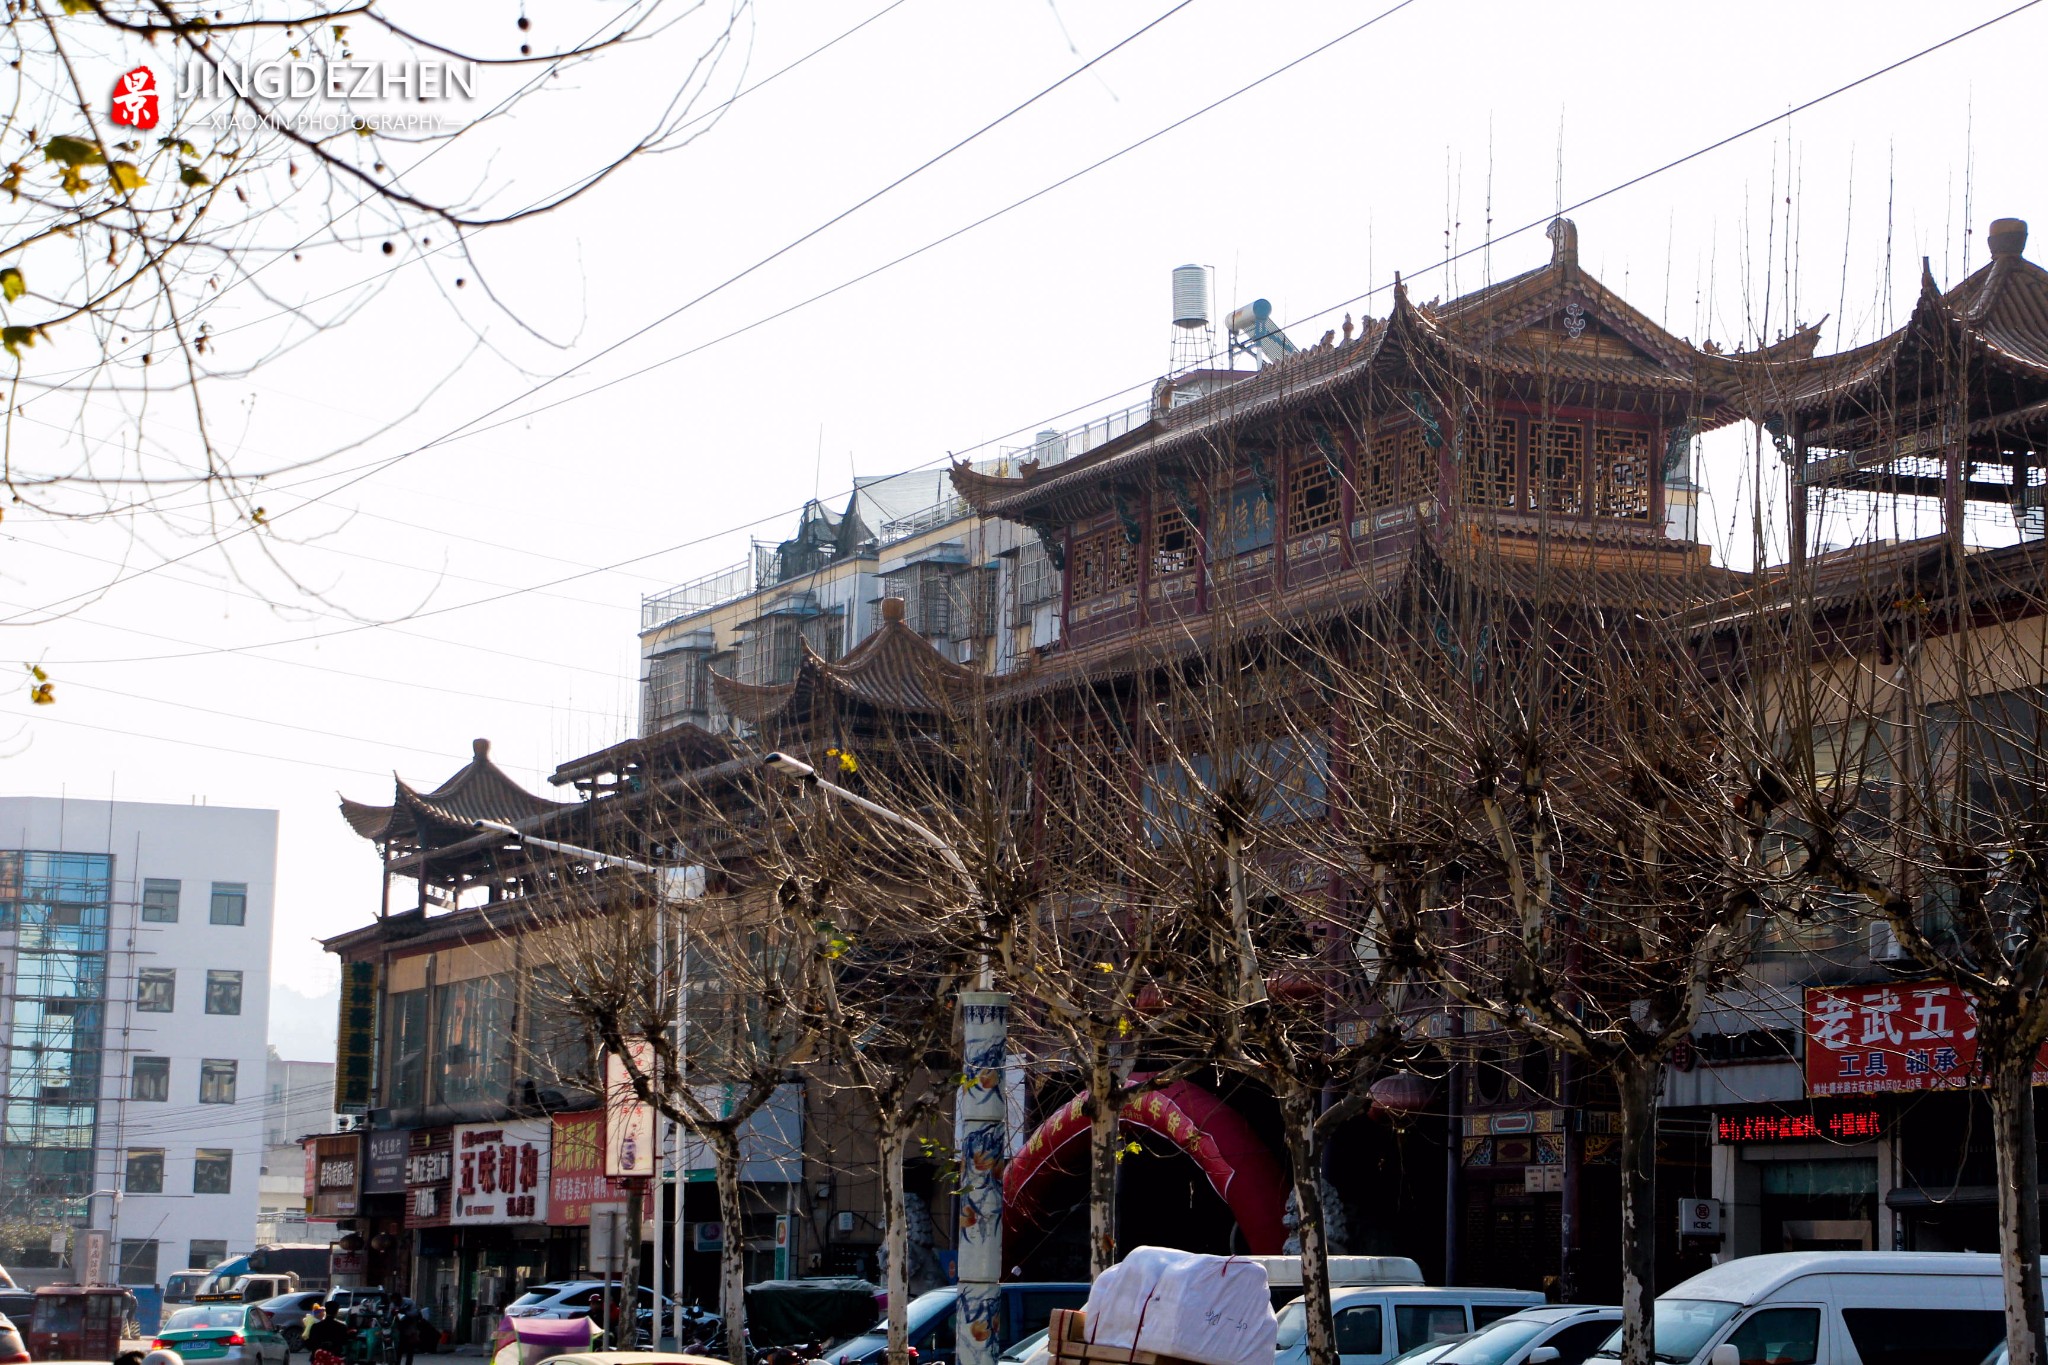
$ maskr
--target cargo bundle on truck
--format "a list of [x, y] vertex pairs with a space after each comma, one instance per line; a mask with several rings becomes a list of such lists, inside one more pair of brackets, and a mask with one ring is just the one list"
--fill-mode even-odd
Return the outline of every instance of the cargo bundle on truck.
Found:
[[1096, 1279], [1084, 1309], [1055, 1311], [1046, 1344], [1055, 1365], [1273, 1365], [1277, 1328], [1265, 1266], [1241, 1257], [1210, 1256], [1154, 1247], [1140, 1247]]

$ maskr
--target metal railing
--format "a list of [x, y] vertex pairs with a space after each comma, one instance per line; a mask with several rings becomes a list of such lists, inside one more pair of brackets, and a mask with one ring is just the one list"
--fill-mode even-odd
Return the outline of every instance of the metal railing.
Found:
[[[747, 559], [659, 594], [642, 598], [641, 630], [646, 631], [753, 594], [781, 581], [781, 559], [777, 546], [757, 541]], [[1108, 414], [1061, 433], [1044, 435], [1030, 445], [1003, 448], [993, 468], [1002, 474], [1015, 476], [1022, 461], [1036, 460], [1041, 468], [1077, 457], [1117, 439], [1150, 421], [1154, 410], [1149, 400]], [[881, 524], [877, 536], [885, 546], [968, 517], [969, 509], [959, 496], [949, 495], [930, 506]]]
[[755, 590], [759, 550], [746, 560], [708, 574], [655, 596], [642, 597], [641, 630], [648, 630], [748, 595]]

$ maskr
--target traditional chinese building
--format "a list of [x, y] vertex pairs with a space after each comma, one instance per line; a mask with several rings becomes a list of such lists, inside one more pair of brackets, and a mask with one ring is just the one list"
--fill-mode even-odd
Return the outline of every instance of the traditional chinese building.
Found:
[[[1130, 681], [1266, 634], [1278, 639], [1310, 623], [1365, 623], [1365, 608], [1420, 574], [1484, 577], [1490, 590], [1533, 599], [1548, 575], [1569, 572], [1579, 612], [1664, 610], [1717, 598], [1738, 586], [1690, 536], [1692, 438], [1744, 415], [1736, 400], [1751, 366], [1810, 355], [1816, 333], [1804, 330], [1767, 353], [1728, 357], [1675, 337], [1583, 270], [1575, 225], [1562, 219], [1551, 226], [1552, 259], [1538, 268], [1447, 303], [1418, 304], [1397, 284], [1391, 312], [1177, 405], [1163, 402], [1145, 425], [1079, 459], [1001, 479], [958, 466], [954, 486], [983, 514], [1028, 526], [1065, 575], [1061, 640], [1014, 680], [1014, 691], [1057, 708], [1063, 695], [1113, 715]], [[1580, 1296], [1611, 1297], [1618, 1273], [1610, 1219], [1567, 1214], [1613, 1207], [1613, 1123], [1594, 1089], [1546, 1053], [1472, 1020], [1453, 1073], [1450, 1124], [1396, 1139], [1366, 1123], [1343, 1129], [1330, 1165], [1338, 1196], [1353, 1212], [1350, 1250], [1419, 1255], [1451, 1281], [1555, 1288], [1566, 1256], [1578, 1261]], [[1697, 1125], [1662, 1141], [1663, 1195], [1708, 1194], [1707, 1140]], [[1346, 894], [1325, 869], [1265, 868], [1312, 919], [1321, 900]], [[1265, 1125], [1257, 1095], [1241, 1097], [1252, 1131]], [[1330, 818], [1311, 792], [1295, 818]], [[1671, 1238], [1665, 1260], [1675, 1274], [1685, 1251]], [[1359, 1021], [1332, 1017], [1338, 1034]]]

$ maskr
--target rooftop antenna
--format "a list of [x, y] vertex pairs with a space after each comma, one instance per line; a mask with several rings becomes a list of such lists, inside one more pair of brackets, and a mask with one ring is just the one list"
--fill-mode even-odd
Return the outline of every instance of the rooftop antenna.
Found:
[[1173, 335], [1171, 349], [1169, 375], [1178, 375], [1206, 365], [1213, 360], [1217, 349], [1210, 305], [1212, 269], [1188, 263], [1172, 270]]

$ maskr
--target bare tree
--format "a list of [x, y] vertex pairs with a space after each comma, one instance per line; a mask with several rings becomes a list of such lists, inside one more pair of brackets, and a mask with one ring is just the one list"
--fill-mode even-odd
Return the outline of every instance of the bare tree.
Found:
[[1360, 861], [1383, 893], [1376, 933], [1385, 951], [1419, 968], [1451, 1002], [1575, 1058], [1613, 1087], [1620, 1116], [1623, 1360], [1638, 1365], [1653, 1361], [1655, 1122], [1665, 1060], [1692, 1031], [1710, 997], [1743, 971], [1776, 882], [1763, 851], [1767, 812], [1750, 763], [1751, 710], [1728, 663], [1697, 632], [1687, 610], [1726, 594], [1728, 584], [1671, 553], [1604, 557], [1592, 549], [1475, 537], [1415, 561], [1407, 588], [1371, 615], [1371, 652], [1330, 652], [1324, 671], [1339, 692], [1347, 770], [1372, 777], [1337, 787]]
[[[782, 1086], [800, 1082], [814, 1054], [821, 1008], [810, 963], [813, 935], [767, 905], [774, 893], [739, 892], [679, 903], [649, 892], [639, 878], [610, 875], [566, 881], [536, 942], [549, 969], [541, 979], [545, 1006], [582, 1030], [599, 1048], [623, 1060], [627, 1081], [639, 1099], [704, 1143], [713, 1161], [721, 1220], [730, 1231], [720, 1250], [720, 1306], [729, 1358], [745, 1365], [745, 1261], [742, 1132]], [[605, 1093], [600, 1059], [595, 1053], [583, 1085]]]
[[1775, 632], [1784, 661], [1766, 689], [1779, 725], [1770, 774], [1783, 790], [1788, 861], [1817, 896], [1808, 914], [1839, 912], [1841, 894], [1914, 965], [1963, 991], [1975, 1033], [1975, 1079], [1987, 1089], [1998, 1178], [1998, 1222], [2010, 1359], [2035, 1365], [2048, 1358], [2044, 1340], [2035, 1083], [2048, 1030], [2048, 710], [2048, 581], [2042, 541], [1968, 554], [1947, 535], [1899, 546], [1862, 545], [1786, 572], [1778, 584], [1785, 623]]
[[[540, 337], [507, 302], [517, 296], [472, 251], [480, 236], [576, 202], [635, 159], [676, 150], [715, 126], [724, 74], [739, 64], [747, 0], [634, 0], [623, 6], [455, 8], [403, 0], [22, 0], [0, 19], [0, 190], [0, 341], [13, 365], [0, 432], [0, 482], [14, 503], [51, 517], [153, 514], [153, 524], [210, 541], [233, 539], [278, 567], [266, 530], [283, 512], [263, 489], [350, 446], [252, 465], [221, 432], [205, 398], [356, 316], [403, 272], [424, 284], [483, 347], [490, 323], [504, 319]], [[601, 132], [555, 142], [529, 135], [493, 138], [548, 111]], [[579, 119], [578, 72], [617, 99], [604, 120]]]
[[1170, 987], [1198, 1017], [1214, 1020], [1213, 1053], [1221, 1067], [1250, 1079], [1271, 1094], [1280, 1112], [1299, 1238], [1307, 1350], [1316, 1365], [1332, 1365], [1338, 1357], [1330, 1295], [1324, 1151], [1331, 1134], [1368, 1107], [1372, 1080], [1422, 1049], [1403, 1022], [1413, 969], [1385, 955], [1359, 956], [1379, 913], [1376, 887], [1352, 885], [1355, 859], [1328, 803], [1333, 776], [1328, 741], [1331, 695], [1318, 683], [1314, 654], [1277, 623], [1240, 633], [1228, 611], [1200, 660], [1150, 671], [1139, 686], [1146, 726], [1142, 750], [1151, 772], [1145, 787], [1146, 838], [1135, 871], [1153, 882], [1152, 894], [1175, 903], [1188, 946], [1207, 960]]

